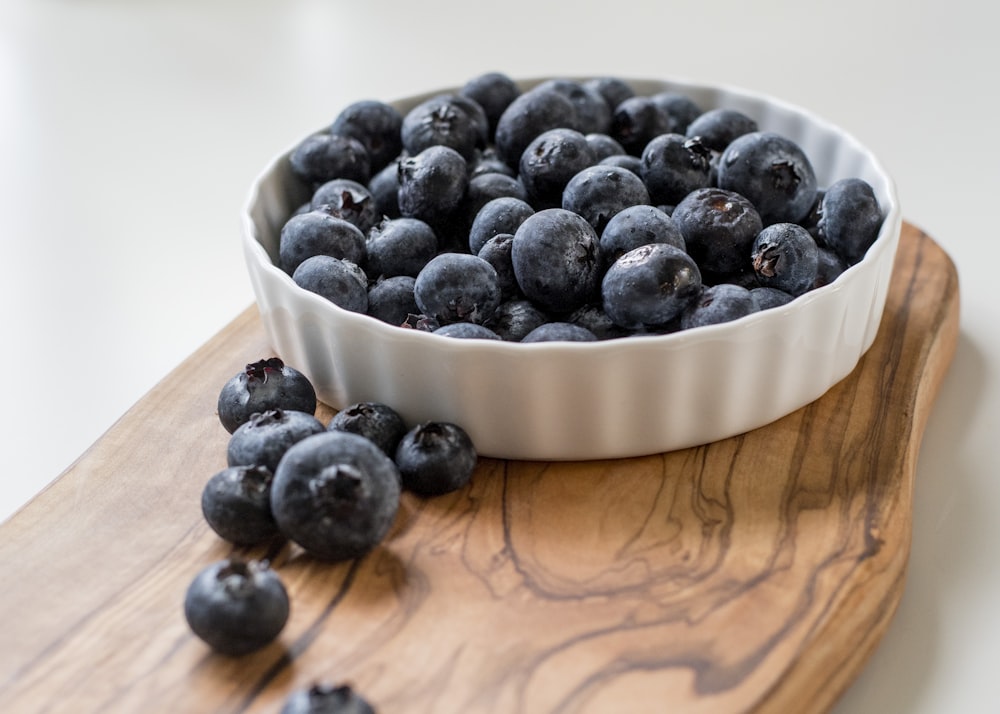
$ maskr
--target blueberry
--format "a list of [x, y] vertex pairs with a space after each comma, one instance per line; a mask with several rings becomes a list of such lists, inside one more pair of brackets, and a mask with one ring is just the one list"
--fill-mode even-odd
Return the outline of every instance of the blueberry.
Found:
[[489, 132], [491, 136], [494, 132], [500, 117], [506, 109], [522, 92], [513, 79], [500, 72], [489, 72], [477, 76], [466, 82], [460, 90], [461, 94], [474, 100], [483, 108], [489, 123]]
[[574, 80], [561, 78], [546, 80], [535, 88], [541, 91], [550, 90], [562, 94], [574, 105], [576, 119], [572, 127], [584, 134], [591, 133], [607, 133], [611, 126], [611, 108], [598, 90]]
[[530, 143], [522, 154], [519, 166], [519, 176], [527, 193], [528, 201], [537, 208], [546, 207], [555, 207], [561, 204], [563, 190], [570, 179], [580, 171], [594, 164], [597, 160], [584, 135], [572, 129], [561, 128], [544, 131]]
[[434, 332], [442, 326], [436, 318], [416, 312], [407, 316], [405, 321], [400, 326], [406, 329], [413, 329], [424, 332]]
[[403, 147], [407, 153], [414, 156], [433, 146], [442, 146], [452, 149], [465, 159], [471, 159], [477, 146], [480, 142], [480, 127], [468, 108], [457, 101], [455, 96], [446, 94], [437, 96], [423, 101], [405, 114], [401, 129]]
[[473, 339], [500, 340], [500, 337], [492, 330], [484, 325], [468, 322], [457, 322], [442, 326], [435, 330], [434, 333], [441, 336], [464, 339]]
[[468, 235], [472, 225], [479, 212], [487, 203], [500, 198], [509, 198], [527, 201], [528, 195], [524, 185], [520, 179], [503, 174], [494, 172], [480, 175], [470, 178], [466, 194], [459, 207], [459, 213], [457, 217], [460, 223], [457, 227], [461, 234], [455, 236], [462, 249], [469, 245]]
[[282, 227], [279, 238], [279, 257], [280, 267], [290, 275], [305, 260], [316, 255], [327, 255], [361, 264], [365, 259], [365, 236], [358, 227], [347, 221], [320, 210], [312, 210], [292, 217]]
[[497, 173], [516, 178], [516, 173], [515, 169], [507, 165], [498, 155], [495, 147], [491, 145], [481, 150], [478, 150], [469, 164], [469, 175], [470, 181], [480, 175], [491, 173]]
[[425, 222], [415, 218], [402, 217], [384, 220], [370, 230], [365, 242], [366, 272], [371, 279], [401, 275], [415, 277], [421, 269], [438, 251], [437, 238], [432, 228]]
[[747, 115], [737, 110], [729, 108], [714, 108], [701, 114], [690, 123], [685, 133], [688, 138], [699, 137], [705, 146], [717, 152], [722, 152], [734, 139], [745, 134], [758, 131], [758, 126], [756, 121]]
[[657, 136], [671, 131], [671, 120], [667, 112], [651, 98], [647, 96], [635, 96], [623, 101], [614, 109], [610, 134], [632, 155], [640, 156], [647, 143]]
[[442, 325], [462, 321], [480, 323], [490, 315], [500, 302], [501, 294], [497, 272], [488, 262], [477, 256], [461, 253], [442, 253], [428, 262], [416, 277], [415, 288], [415, 299], [422, 312], [437, 319]]
[[607, 223], [616, 213], [630, 206], [650, 203], [649, 193], [639, 176], [629, 170], [612, 166], [598, 165], [586, 168], [575, 175], [567, 184], [563, 193], [562, 208], [576, 213], [584, 218], [598, 233], [602, 232]]
[[257, 651], [275, 640], [284, 628], [290, 612], [288, 595], [278, 575], [265, 564], [257, 561], [244, 562], [239, 560], [231, 559], [217, 562], [205, 568], [193, 579], [186, 592], [183, 606], [185, 617], [191, 630], [215, 651], [225, 655], [238, 656]]
[[818, 251], [815, 241], [806, 229], [794, 223], [776, 223], [764, 228], [754, 241], [751, 253], [752, 264], [759, 283], [763, 286], [778, 288], [795, 296], [799, 296], [812, 288], [817, 278], [818, 262]]
[[664, 91], [651, 95], [650, 99], [669, 117], [669, 133], [685, 134], [690, 124], [703, 113], [701, 107], [686, 95], [672, 91]]
[[232, 433], [227, 446], [227, 462], [229, 467], [242, 466], [262, 466], [274, 473], [281, 458], [290, 446], [306, 437], [324, 430], [323, 424], [310, 413], [291, 410], [273, 409], [251, 415], [250, 419]]
[[525, 343], [547, 342], [556, 341], [585, 342], [597, 341], [597, 336], [587, 328], [577, 324], [557, 321], [558, 322], [549, 322], [539, 326], [526, 335], [521, 341]]
[[646, 146], [641, 155], [640, 175], [647, 188], [651, 203], [675, 205], [692, 191], [709, 185], [711, 169], [710, 157], [711, 151], [697, 138], [687, 138], [677, 133], [667, 133], [654, 138]]
[[355, 264], [327, 255], [316, 255], [305, 260], [297, 267], [292, 275], [293, 281], [301, 288], [317, 294], [348, 311], [366, 313], [368, 306], [367, 284], [359, 277]]
[[675, 221], [658, 207], [645, 205], [630, 206], [624, 209], [611, 218], [600, 235], [601, 254], [607, 267], [622, 255], [640, 246], [655, 243], [667, 243], [685, 251], [685, 241]]
[[477, 454], [471, 438], [461, 427], [449, 422], [431, 421], [413, 427], [400, 441], [395, 456], [404, 487], [421, 495], [441, 495], [464, 487], [471, 480], [477, 461]]
[[612, 156], [625, 156], [627, 153], [620, 143], [609, 135], [602, 133], [590, 133], [585, 135], [585, 139], [593, 154], [595, 163]]
[[629, 154], [616, 154], [604, 158], [598, 161], [597, 165], [617, 167], [630, 171], [637, 176], [641, 177], [641, 161], [640, 157]]
[[688, 308], [681, 314], [681, 328], [686, 329], [731, 321], [758, 311], [758, 306], [751, 293], [747, 288], [733, 284], [723, 283], [704, 288], [700, 296], [689, 304]]
[[576, 128], [576, 110], [572, 102], [561, 93], [550, 88], [536, 87], [521, 94], [513, 100], [498, 120], [494, 136], [495, 144], [499, 157], [515, 170], [525, 149], [535, 137], [547, 130], [557, 128]]
[[314, 413], [317, 407], [317, 399], [314, 387], [304, 374], [286, 364], [278, 357], [271, 357], [247, 364], [244, 370], [227, 381], [220, 392], [217, 405], [218, 415], [223, 426], [231, 434], [253, 414], [273, 409], [285, 409]]
[[351, 137], [339, 134], [319, 133], [310, 136], [300, 142], [292, 151], [289, 157], [289, 165], [292, 173], [311, 189], [331, 179], [343, 178], [365, 183], [371, 178], [371, 163], [367, 150], [361, 142]]
[[403, 118], [397, 109], [386, 103], [373, 100], [362, 100], [348, 105], [339, 113], [330, 126], [330, 133], [352, 137], [360, 142], [366, 149], [370, 158], [372, 171], [377, 172], [402, 152], [401, 130]]
[[782, 306], [794, 299], [794, 296], [780, 289], [771, 287], [755, 287], [750, 289], [751, 295], [758, 310], [764, 310]]
[[496, 235], [487, 240], [476, 255], [491, 264], [496, 271], [502, 300], [508, 300], [521, 294], [513, 267], [512, 253], [513, 243], [513, 234], [506, 233]]
[[365, 234], [381, 219], [375, 200], [366, 185], [349, 179], [333, 179], [319, 186], [313, 194], [311, 201], [311, 208], [324, 211], [336, 217], [341, 218], [355, 225]]
[[380, 543], [391, 527], [399, 506], [400, 476], [395, 464], [375, 443], [360, 435], [341, 431], [325, 431], [298, 442], [288, 450], [277, 468], [272, 486], [272, 508], [279, 530], [313, 557], [328, 561], [348, 560], [364, 555]]
[[213, 531], [222, 538], [234, 544], [248, 546], [257, 544], [276, 536], [278, 532], [270, 507], [270, 490], [273, 477], [273, 472], [264, 466], [250, 465], [244, 466], [228, 467], [214, 474], [206, 483], [201, 496], [201, 507], [204, 518]]
[[601, 276], [601, 260], [599, 238], [593, 227], [577, 213], [560, 208], [551, 208], [534, 213], [521, 224], [515, 233], [512, 248], [513, 267], [521, 292], [544, 310], [555, 312], [568, 312], [590, 301], [597, 293]]
[[795, 142], [776, 133], [759, 131], [745, 134], [733, 140], [722, 153], [718, 167], [718, 187], [743, 195], [753, 203], [765, 225], [781, 222], [797, 223], [807, 215], [814, 203], [817, 186], [815, 172], [807, 156]]
[[605, 76], [588, 79], [583, 82], [583, 86], [589, 90], [596, 91], [605, 101], [608, 107], [612, 112], [623, 101], [635, 96], [635, 91], [627, 82], [620, 78], [611, 76]]
[[368, 292], [368, 305], [367, 314], [381, 321], [394, 326], [401, 326], [407, 319], [408, 315], [420, 312], [414, 297], [415, 278], [403, 275], [379, 279], [370, 286]]
[[827, 188], [823, 195], [818, 223], [818, 236], [821, 243], [842, 257], [849, 265], [860, 260], [877, 237], [883, 220], [877, 199], [871, 186], [861, 179], [850, 178], [837, 181]]
[[567, 318], [569, 322], [585, 328], [600, 340], [619, 338], [628, 335], [630, 331], [614, 323], [599, 303], [593, 303], [581, 307], [571, 313]]
[[683, 235], [688, 253], [693, 257], [703, 271], [726, 274], [740, 271], [749, 265], [749, 256], [753, 242], [763, 227], [761, 219], [753, 204], [745, 197], [737, 193], [717, 188], [696, 189], [678, 203], [671, 215]]
[[549, 317], [533, 303], [526, 299], [515, 299], [503, 301], [484, 325], [492, 329], [503, 341], [518, 342], [535, 328], [549, 321]]
[[398, 160], [394, 159], [368, 180], [367, 188], [375, 205], [375, 212], [382, 217], [395, 218], [400, 216], [398, 197], [399, 180], [398, 175]]
[[623, 255], [609, 267], [603, 279], [601, 290], [604, 311], [616, 325], [629, 329], [663, 325], [676, 318], [699, 294], [702, 287], [701, 275], [697, 265], [686, 253], [669, 244], [659, 243], [641, 246]]
[[813, 287], [820, 287], [830, 284], [842, 273], [849, 267], [845, 260], [831, 250], [823, 247], [818, 247], [818, 257], [817, 276]]
[[391, 458], [394, 456], [397, 445], [407, 430], [405, 422], [398, 412], [387, 405], [379, 402], [364, 401], [350, 405], [335, 414], [328, 424], [328, 429], [354, 433], [369, 439]]
[[458, 207], [464, 196], [468, 185], [467, 163], [459, 152], [446, 146], [431, 146], [416, 155], [399, 161], [399, 186], [397, 199], [402, 216], [421, 219], [431, 224], [446, 218]]
[[344, 684], [333, 686], [322, 684], [315, 684], [307, 688], [294, 691], [286, 700], [279, 714], [375, 714], [374, 708], [348, 685]]
[[525, 219], [535, 212], [534, 208], [524, 200], [514, 197], [502, 197], [493, 199], [482, 206], [474, 218], [469, 231], [469, 249], [474, 254], [478, 253], [486, 242], [495, 235], [507, 233], [513, 234]]

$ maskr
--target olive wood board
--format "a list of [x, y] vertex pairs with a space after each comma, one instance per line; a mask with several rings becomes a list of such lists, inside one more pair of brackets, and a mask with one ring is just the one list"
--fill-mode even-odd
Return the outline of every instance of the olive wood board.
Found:
[[[959, 291], [954, 263], [929, 236], [905, 224], [882, 323], [874, 345], [851, 374], [815, 402], [765, 427], [705, 446], [640, 458], [574, 463], [516, 462], [482, 458], [468, 487], [433, 499], [404, 494], [396, 522], [383, 544], [361, 559], [337, 564], [317, 562], [287, 543], [238, 550], [217, 537], [202, 520], [199, 495], [208, 477], [225, 466], [227, 437], [214, 406], [222, 384], [248, 362], [272, 354], [255, 307], [250, 307], [151, 390], [70, 468], [0, 527], [0, 558], [5, 572], [0, 593], [0, 712], [278, 712], [290, 691], [317, 682], [350, 683], [383, 714], [550, 712], [819, 712], [828, 710], [862, 667], [886, 630], [902, 594], [910, 546], [915, 463], [927, 417], [957, 343]], [[214, 654], [187, 629], [181, 605], [187, 585], [202, 566], [234, 554], [269, 558], [290, 592], [291, 616], [277, 642], [241, 659]], [[321, 420], [333, 414], [321, 404]]]

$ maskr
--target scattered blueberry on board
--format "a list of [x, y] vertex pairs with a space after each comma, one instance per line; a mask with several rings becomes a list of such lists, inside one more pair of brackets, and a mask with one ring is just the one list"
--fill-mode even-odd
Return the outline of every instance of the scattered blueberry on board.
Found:
[[[568, 323], [573, 313], [618, 300], [601, 293], [600, 285], [618, 257], [647, 243], [670, 242], [692, 257], [703, 279], [700, 290], [683, 292], [692, 308], [704, 289], [728, 283], [750, 290], [767, 287], [798, 295], [826, 285], [862, 257], [877, 237], [884, 216], [870, 184], [851, 176], [819, 187], [814, 166], [796, 141], [759, 127], [759, 119], [733, 107], [703, 108], [679, 91], [665, 91], [642, 97], [623, 79], [607, 76], [579, 81], [555, 77], [524, 88], [500, 71], [475, 76], [454, 92], [435, 95], [403, 113], [384, 102], [367, 100], [347, 106], [324, 130], [304, 138], [289, 156], [291, 175], [312, 198], [286, 219], [282, 265], [286, 270], [319, 252], [360, 267], [370, 286], [394, 274], [414, 276], [419, 286], [416, 315], [376, 306], [374, 319], [460, 338], [520, 340], [530, 331], [491, 329], [510, 319], [509, 300], [529, 300], [548, 322]], [[764, 259], [753, 247], [762, 231], [781, 223], [799, 225], [813, 237], [818, 257], [815, 277], [808, 283], [813, 251], [784, 242]], [[473, 267], [466, 285], [440, 279], [439, 255], [486, 257], [501, 276], [501, 300], [495, 300], [495, 282]], [[599, 339], [671, 332], [701, 324], [692, 319], [653, 326], [633, 319], [597, 333]], [[344, 308], [365, 313], [362, 293], [341, 278], [329, 299]], [[487, 241], [500, 234], [516, 236], [509, 267], [503, 250], [479, 256]], [[646, 225], [622, 229], [614, 217], [635, 208], [645, 209]], [[595, 236], [586, 236], [565, 217], [530, 218], [557, 208], [588, 223]], [[356, 226], [365, 236], [362, 254], [356, 256], [357, 236], [340, 225], [310, 215], [319, 212]], [[420, 224], [398, 231], [385, 224], [402, 216]], [[768, 310], [786, 302], [765, 298], [752, 303]], [[742, 310], [724, 310], [714, 315], [736, 320]], [[466, 322], [490, 328], [463, 327], [436, 328]], [[656, 210], [672, 220], [668, 225], [649, 210]]]
[[278, 357], [271, 357], [247, 364], [244, 370], [233, 377], [222, 387], [217, 405], [219, 419], [230, 435], [254, 414], [271, 409], [291, 409], [313, 414], [318, 406], [314, 387], [300, 371], [288, 366]]
[[276, 639], [288, 620], [290, 609], [289, 599], [285, 587], [278, 576], [265, 562], [228, 559], [210, 564], [197, 575], [187, 589], [183, 604], [185, 617], [192, 631], [215, 651], [229, 656], [240, 656], [259, 650]]
[[348, 684], [332, 685], [317, 683], [307, 688], [295, 690], [286, 700], [279, 714], [375, 714], [375, 709]]

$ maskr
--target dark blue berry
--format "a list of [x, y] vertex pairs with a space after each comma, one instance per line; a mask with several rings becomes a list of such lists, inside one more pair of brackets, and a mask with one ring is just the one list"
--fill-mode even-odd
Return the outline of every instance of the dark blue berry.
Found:
[[311, 189], [332, 179], [341, 178], [349, 179], [364, 183], [371, 178], [371, 162], [367, 151], [360, 141], [348, 136], [338, 134], [320, 133], [308, 137], [300, 142], [292, 151], [289, 157], [289, 165], [293, 174]]
[[598, 234], [586, 220], [576, 213], [559, 207], [536, 212], [525, 220], [515, 232], [512, 250], [512, 259], [515, 275], [522, 293], [545, 310], [556, 312], [568, 312], [593, 300], [599, 287], [602, 267]]
[[270, 507], [270, 491], [273, 475], [271, 470], [263, 466], [251, 465], [245, 466], [228, 467], [214, 474], [206, 483], [201, 495], [201, 507], [204, 518], [213, 531], [222, 538], [237, 545], [254, 545], [275, 537], [278, 532]]
[[217, 404], [218, 415], [223, 426], [231, 434], [254, 414], [273, 409], [286, 409], [314, 413], [317, 407], [317, 399], [315, 389], [307, 377], [297, 370], [287, 365], [278, 357], [269, 357], [246, 365], [244, 370], [229, 379], [221, 389]]
[[280, 267], [290, 275], [304, 260], [317, 255], [326, 255], [350, 261], [359, 264], [365, 261], [365, 236], [358, 227], [347, 221], [320, 210], [312, 210], [290, 217], [282, 227], [279, 238], [279, 257]]
[[517, 169], [522, 154], [533, 139], [545, 131], [556, 128], [576, 128], [576, 110], [572, 102], [562, 94], [550, 88], [536, 87], [521, 94], [513, 100], [498, 120], [494, 138], [498, 156], [512, 168]]
[[514, 197], [502, 197], [493, 199], [482, 206], [476, 215], [469, 230], [469, 249], [473, 254], [477, 254], [488, 240], [496, 235], [508, 233], [513, 234], [525, 219], [535, 212], [534, 208], [524, 200]]
[[381, 321], [394, 326], [401, 326], [410, 314], [420, 313], [414, 295], [415, 277], [399, 275], [380, 279], [370, 285], [368, 292], [368, 307], [367, 314]]
[[238, 656], [257, 651], [275, 640], [284, 628], [290, 612], [288, 595], [278, 575], [264, 563], [253, 561], [246, 562], [232, 559], [217, 562], [203, 569], [190, 584], [184, 597], [184, 613], [191, 630], [215, 651], [225, 655]]
[[611, 108], [598, 90], [574, 80], [557, 78], [544, 81], [536, 88], [542, 91], [551, 90], [559, 93], [566, 97], [574, 106], [576, 119], [570, 128], [576, 129], [584, 134], [591, 133], [607, 133], [611, 127]]
[[368, 190], [375, 205], [375, 212], [383, 217], [396, 218], [400, 216], [398, 201], [399, 176], [398, 160], [393, 159], [382, 169], [372, 176], [367, 185]]
[[598, 165], [616, 167], [628, 170], [636, 175], [641, 177], [641, 161], [640, 157], [629, 154], [616, 154], [604, 158], [598, 161]]
[[376, 202], [366, 185], [349, 179], [334, 179], [318, 186], [311, 199], [311, 208], [324, 211], [336, 217], [341, 218], [355, 225], [365, 234], [381, 219]]
[[501, 300], [507, 300], [519, 295], [520, 291], [514, 271], [512, 258], [513, 234], [506, 233], [496, 235], [487, 240], [476, 255], [491, 264], [497, 273], [501, 296]]
[[585, 135], [585, 139], [593, 154], [595, 164], [611, 156], [624, 156], [628, 154], [618, 141], [607, 134], [599, 133], [590, 133]]
[[454, 95], [444, 94], [425, 100], [406, 113], [403, 119], [401, 134], [403, 147], [407, 153], [414, 156], [433, 146], [447, 147], [455, 151], [465, 159], [471, 159], [480, 141], [480, 127], [475, 116], [471, 114], [468, 107], [457, 101]]
[[416, 277], [415, 288], [415, 300], [423, 313], [434, 318], [443, 325], [454, 322], [468, 322], [481, 323], [490, 316], [502, 299], [497, 272], [490, 263], [477, 256], [461, 253], [442, 253], [428, 262]]
[[567, 322], [548, 322], [536, 328], [526, 335], [521, 341], [525, 343], [548, 342], [556, 341], [585, 342], [597, 341], [597, 336], [588, 329], [580, 325]]
[[722, 152], [734, 139], [745, 134], [758, 131], [758, 125], [756, 121], [738, 110], [727, 108], [715, 108], [702, 113], [689, 124], [685, 133], [688, 138], [698, 137], [705, 146], [717, 152]]
[[325, 427], [313, 414], [294, 410], [273, 409], [254, 414], [231, 435], [227, 447], [227, 462], [229, 467], [242, 466], [263, 466], [273, 473], [285, 452], [294, 444], [308, 436], [322, 432]]
[[495, 172], [483, 174], [470, 178], [466, 194], [458, 209], [460, 214], [455, 217], [461, 222], [458, 228], [460, 235], [456, 235], [455, 245], [464, 250], [469, 243], [467, 238], [472, 225], [480, 210], [487, 204], [494, 200], [501, 198], [509, 198], [527, 201], [528, 195], [521, 179]]
[[604, 311], [616, 325], [629, 329], [665, 325], [674, 319], [700, 294], [702, 283], [699, 268], [689, 255], [674, 246], [664, 243], [643, 245], [623, 255], [609, 267], [603, 279], [601, 290]]
[[421, 219], [431, 224], [446, 219], [461, 203], [468, 185], [467, 164], [461, 153], [442, 144], [429, 147], [417, 154], [401, 160], [399, 164], [399, 186], [397, 198], [401, 216]]
[[415, 218], [401, 217], [393, 219], [384, 220], [370, 230], [365, 243], [366, 265], [366, 272], [371, 279], [401, 275], [415, 277], [423, 266], [438, 252], [438, 242], [433, 229], [425, 222]]
[[719, 160], [717, 181], [720, 188], [741, 194], [753, 203], [765, 225], [780, 222], [798, 223], [808, 214], [815, 201], [817, 186], [815, 172], [808, 158], [798, 144], [778, 133], [757, 131], [745, 134], [735, 139], [726, 147]]
[[685, 242], [680, 230], [675, 221], [658, 207], [645, 205], [630, 206], [624, 209], [611, 218], [600, 235], [601, 253], [607, 267], [623, 254], [643, 245], [654, 243], [667, 243], [685, 251]]
[[635, 156], [641, 155], [647, 143], [657, 136], [671, 132], [671, 117], [649, 96], [635, 96], [623, 101], [614, 109], [610, 134], [631, 154]]
[[593, 334], [600, 340], [619, 338], [628, 335], [631, 331], [614, 323], [604, 310], [601, 304], [595, 303], [583, 306], [572, 312], [567, 318], [569, 322], [585, 328]]
[[497, 173], [516, 178], [516, 170], [505, 163], [498, 155], [495, 146], [491, 145], [482, 150], [477, 151], [469, 165], [469, 172], [470, 181], [480, 175], [491, 173]]
[[711, 165], [710, 158], [711, 151], [697, 138], [687, 138], [680, 134], [670, 133], [653, 138], [646, 146], [641, 155], [640, 175], [649, 193], [650, 203], [675, 205], [693, 190], [709, 186], [710, 181]]
[[317, 294], [348, 311], [366, 313], [368, 305], [367, 283], [363, 274], [355, 264], [327, 255], [316, 255], [305, 260], [293, 271], [292, 280], [301, 288]]
[[533, 303], [526, 299], [512, 299], [501, 303], [490, 318], [485, 324], [499, 336], [503, 341], [518, 342], [535, 328], [549, 321], [549, 317]]
[[684, 237], [687, 251], [695, 260], [703, 271], [724, 274], [737, 272], [749, 267], [749, 257], [753, 242], [763, 227], [761, 219], [753, 204], [745, 197], [734, 192], [716, 188], [703, 188], [691, 192], [676, 206], [671, 215]]
[[372, 171], [379, 171], [402, 151], [401, 131], [403, 118], [397, 109], [387, 103], [371, 100], [362, 100], [349, 105], [339, 113], [330, 126], [330, 133], [352, 137], [360, 142], [366, 149], [370, 158]]
[[272, 486], [272, 508], [279, 530], [313, 557], [328, 561], [350, 560], [366, 554], [381, 542], [391, 527], [399, 506], [400, 476], [395, 464], [374, 442], [357, 434], [334, 430], [310, 436], [292, 446], [279, 463]]
[[771, 287], [754, 287], [749, 290], [758, 310], [764, 310], [782, 306], [794, 300], [794, 296], [780, 289]]
[[374, 708], [348, 685], [329, 686], [324, 684], [315, 684], [307, 688], [295, 691], [287, 698], [279, 714], [375, 714]]
[[447, 422], [432, 421], [415, 426], [400, 441], [395, 456], [404, 487], [421, 495], [440, 495], [462, 488], [470, 481], [477, 463], [477, 454], [471, 438], [460, 426]]
[[883, 220], [880, 208], [872, 187], [860, 178], [840, 179], [828, 187], [823, 195], [818, 223], [818, 241], [842, 257], [849, 265], [860, 260], [877, 237]]
[[613, 166], [597, 165], [585, 169], [575, 175], [567, 184], [563, 193], [562, 208], [580, 215], [599, 233], [603, 231], [609, 220], [620, 211], [630, 206], [650, 203], [649, 194], [641, 178], [629, 170]]
[[596, 163], [596, 158], [583, 134], [572, 129], [560, 128], [543, 132], [530, 143], [521, 156], [519, 167], [519, 177], [527, 194], [528, 201], [536, 208], [557, 206], [561, 204], [563, 190], [570, 179], [582, 170]]
[[795, 296], [799, 296], [812, 288], [817, 278], [818, 262], [818, 251], [815, 241], [806, 229], [794, 223], [776, 223], [766, 227], [762, 230], [753, 243], [751, 254], [752, 263], [757, 279], [761, 286], [778, 288]]
[[474, 339], [497, 340], [502, 339], [494, 331], [484, 325], [468, 322], [457, 322], [442, 326], [434, 330], [434, 334], [446, 337], [465, 339]]
[[394, 457], [397, 445], [407, 430], [406, 423], [397, 411], [383, 403], [366, 401], [353, 404], [336, 413], [329, 422], [328, 429], [354, 433], [369, 439], [390, 457]]
[[609, 109], [613, 112], [618, 105], [625, 100], [635, 96], [635, 90], [622, 78], [606, 76], [592, 78], [584, 81], [583, 86], [589, 90], [595, 91], [603, 98]]
[[849, 267], [846, 261], [833, 251], [823, 247], [818, 247], [818, 256], [817, 277], [813, 287], [820, 287], [830, 284]]
[[663, 91], [651, 95], [650, 100], [669, 116], [670, 124], [669, 133], [685, 134], [690, 124], [703, 113], [701, 107], [685, 94], [672, 91]]
[[506, 109], [522, 92], [513, 79], [505, 74], [498, 72], [489, 72], [477, 76], [466, 82], [460, 90], [461, 94], [472, 99], [480, 105], [485, 112], [489, 125], [489, 132], [492, 137], [500, 117]]
[[681, 315], [681, 329], [688, 329], [731, 321], [758, 311], [758, 306], [751, 293], [747, 288], [734, 284], [722, 283], [704, 288], [700, 295], [690, 303], [688, 307]]

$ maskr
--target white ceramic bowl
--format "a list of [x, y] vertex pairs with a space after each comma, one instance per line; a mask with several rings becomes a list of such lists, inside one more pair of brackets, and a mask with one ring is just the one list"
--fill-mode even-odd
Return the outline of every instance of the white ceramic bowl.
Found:
[[[805, 294], [789, 304], [726, 323], [664, 335], [583, 343], [514, 343], [450, 338], [396, 327], [342, 309], [315, 294], [299, 289], [276, 264], [279, 228], [303, 198], [294, 193], [285, 151], [254, 181], [243, 217], [243, 249], [263, 323], [276, 353], [311, 379], [321, 400], [337, 409], [365, 399], [392, 405], [409, 422], [447, 419], [467, 429], [481, 455], [511, 459], [576, 460], [637, 456], [704, 444], [763, 426], [815, 400], [852, 371], [875, 337], [882, 315], [901, 226], [901, 215], [894, 183], [871, 152], [844, 131], [802, 109], [769, 97], [732, 88], [679, 82], [628, 79], [638, 95], [667, 90], [683, 91], [704, 109], [720, 106], [735, 108], [756, 119], [761, 129], [778, 132], [799, 143], [814, 165], [821, 188], [842, 177], [860, 177], [872, 185], [886, 218], [878, 238], [864, 259], [827, 286]], [[403, 114], [431, 93], [393, 103]], [[541, 80], [524, 81], [525, 89]]]

